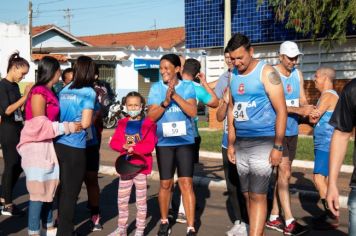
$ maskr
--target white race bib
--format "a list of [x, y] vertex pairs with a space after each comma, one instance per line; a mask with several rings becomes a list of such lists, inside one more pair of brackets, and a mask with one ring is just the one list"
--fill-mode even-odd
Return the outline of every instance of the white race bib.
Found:
[[170, 137], [181, 136], [186, 135], [186, 126], [185, 121], [179, 121], [175, 122], [170, 122], [162, 123], [163, 135], [163, 137]]
[[90, 127], [86, 129], [87, 136], [86, 137], [86, 141], [89, 141], [93, 139], [93, 135], [92, 128]]
[[299, 99], [290, 99], [286, 100], [286, 106], [293, 107], [299, 107]]
[[234, 115], [236, 121], [245, 121], [249, 120], [249, 118], [247, 114], [247, 110], [248, 102], [236, 102], [234, 105], [233, 111], [233, 115]]

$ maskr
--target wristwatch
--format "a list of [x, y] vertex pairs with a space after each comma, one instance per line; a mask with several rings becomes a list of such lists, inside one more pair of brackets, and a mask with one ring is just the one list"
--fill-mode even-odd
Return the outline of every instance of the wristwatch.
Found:
[[168, 107], [164, 105], [164, 101], [163, 100], [160, 104], [161, 107], [165, 109], [166, 108]]
[[273, 148], [279, 151], [283, 151], [284, 150], [283, 145], [279, 145], [275, 144], [274, 143]]

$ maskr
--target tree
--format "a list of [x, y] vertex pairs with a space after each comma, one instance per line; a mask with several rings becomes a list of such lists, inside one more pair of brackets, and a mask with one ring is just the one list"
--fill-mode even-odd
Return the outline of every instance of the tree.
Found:
[[296, 32], [301, 33], [305, 36], [310, 36], [313, 41], [320, 38], [322, 43], [327, 49], [331, 49], [335, 42], [341, 44], [346, 41], [346, 34], [349, 28], [347, 27], [352, 27], [352, 31], [356, 29], [356, 0], [258, 0], [258, 4], [262, 4], [267, 1], [269, 5], [273, 7], [276, 21], [283, 22], [286, 24], [286, 28], [295, 30]]

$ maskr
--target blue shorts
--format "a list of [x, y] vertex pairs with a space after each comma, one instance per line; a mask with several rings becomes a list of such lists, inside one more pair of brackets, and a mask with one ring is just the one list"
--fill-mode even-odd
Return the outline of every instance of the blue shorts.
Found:
[[327, 152], [315, 149], [314, 152], [315, 157], [314, 168], [314, 174], [320, 174], [324, 176], [328, 176], [329, 174], [329, 152]]

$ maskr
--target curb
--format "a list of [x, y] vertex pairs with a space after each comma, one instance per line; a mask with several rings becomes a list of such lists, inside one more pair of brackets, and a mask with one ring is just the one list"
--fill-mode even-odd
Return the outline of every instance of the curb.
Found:
[[[226, 188], [226, 182], [225, 180], [221, 180], [214, 178], [195, 176], [193, 176], [193, 182], [195, 185], [208, 187], [209, 189], [212, 188]], [[290, 190], [291, 194], [297, 197], [302, 196], [313, 198], [318, 198], [319, 194], [315, 191], [303, 190], [295, 188], [291, 188]], [[114, 167], [112, 166], [100, 165], [99, 172], [101, 174], [109, 175], [114, 176], [118, 176]], [[339, 196], [339, 203], [341, 208], [347, 208], [348, 197], [346, 196]], [[159, 175], [158, 171], [153, 170], [151, 174], [147, 176], [149, 180], [159, 181]], [[175, 174], [174, 178], [176, 179], [177, 177]]]

